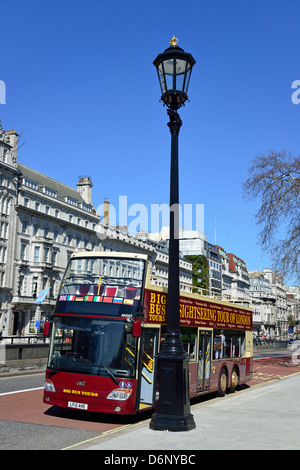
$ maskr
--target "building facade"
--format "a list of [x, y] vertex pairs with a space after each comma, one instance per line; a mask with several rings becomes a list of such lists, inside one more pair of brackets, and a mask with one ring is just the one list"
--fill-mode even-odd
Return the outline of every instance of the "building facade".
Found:
[[[96, 229], [99, 223], [99, 217], [91, 202], [91, 181], [88, 177], [80, 179], [77, 190], [67, 186], [22, 164], [17, 161], [18, 134], [14, 131], [4, 131], [1, 125], [0, 130], [0, 303], [0, 329], [4, 336], [38, 333], [41, 323], [52, 310], [66, 264], [73, 251], [86, 249], [92, 250], [100, 247], [100, 242]], [[35, 304], [37, 296], [46, 288], [48, 293], [42, 304]]]
[[[247, 305], [251, 304], [250, 293], [250, 283], [246, 263], [240, 258], [234, 254], [225, 252], [223, 248], [208, 241], [206, 235], [198, 231], [190, 231], [180, 227], [179, 234], [180, 238], [179, 242], [180, 250], [184, 256], [190, 259], [195, 258], [197, 264], [199, 261], [198, 257], [206, 257], [208, 265], [208, 286], [202, 289], [197, 289], [200, 293], [224, 300], [240, 303]], [[169, 235], [168, 227], [162, 227], [161, 232], [148, 234], [149, 238], [166, 242]], [[203, 280], [203, 264], [198, 273], [194, 271], [194, 285], [200, 284]]]
[[300, 333], [300, 287], [286, 287], [287, 304], [288, 314], [288, 321], [290, 318], [292, 322], [289, 326], [289, 333], [291, 337], [297, 336], [298, 337]]
[[221, 257], [217, 246], [206, 241], [205, 241], [204, 245], [205, 251], [205, 255], [208, 261], [209, 269], [209, 294], [217, 298], [222, 298], [222, 270]]
[[263, 272], [251, 271], [250, 274], [250, 294], [252, 299], [253, 317], [253, 330], [254, 334], [259, 335], [264, 334], [272, 338], [276, 336], [278, 332], [276, 326], [276, 298], [272, 291], [270, 280], [265, 277]]
[[14, 272], [14, 255], [15, 237], [16, 215], [14, 208], [17, 202], [18, 180], [18, 171], [16, 161], [16, 157], [18, 137], [16, 131], [4, 131], [0, 122], [0, 164], [1, 168], [0, 175], [0, 329], [5, 335], [9, 330], [9, 323], [11, 308], [11, 303], [13, 296]]
[[251, 301], [250, 294], [250, 281], [246, 263], [243, 259], [232, 253], [227, 253], [223, 247], [216, 245], [217, 250], [219, 254], [222, 268], [221, 282], [222, 299], [246, 305], [250, 305]]
[[[147, 254], [150, 260], [152, 281], [154, 285], [167, 286], [168, 251], [158, 242], [140, 239], [116, 228], [100, 223], [100, 217], [92, 203], [92, 180], [88, 177], [79, 178], [76, 190], [17, 161], [18, 134], [14, 131], [4, 131], [0, 125], [0, 330], [4, 336], [26, 336], [30, 334], [39, 334], [46, 318], [52, 312], [66, 265], [72, 253], [76, 251], [126, 251]], [[182, 257], [180, 261], [180, 277], [181, 289], [191, 292], [192, 278], [191, 264]], [[45, 298], [41, 303], [37, 303], [40, 292], [46, 292]]]
[[288, 306], [286, 289], [285, 289], [282, 276], [268, 268], [266, 268], [262, 271], [250, 271], [251, 293], [253, 304], [254, 333], [273, 338], [288, 338]]
[[[53, 309], [63, 274], [71, 254], [76, 251], [108, 251], [137, 252], [147, 255], [150, 262], [152, 285], [168, 287], [168, 227], [163, 227], [159, 234], [150, 234], [143, 232], [133, 235], [127, 234], [127, 227], [109, 226], [109, 202], [104, 203], [104, 219], [100, 223], [100, 217], [92, 203], [92, 182], [90, 177], [80, 177], [76, 190], [17, 161], [18, 134], [15, 130], [4, 131], [0, 123], [0, 330], [4, 336], [39, 334], [44, 321]], [[246, 264], [242, 259], [217, 245], [210, 244], [203, 232], [189, 231], [180, 228], [180, 290], [191, 293], [193, 289], [193, 274], [201, 282], [203, 272], [193, 273], [193, 264], [185, 256], [207, 258], [207, 287], [203, 293], [218, 298], [248, 305], [252, 300], [254, 329], [257, 334], [263, 333], [272, 337], [286, 337], [288, 333], [288, 316], [293, 316], [297, 330], [300, 319], [300, 297], [299, 288], [286, 294], [282, 278], [270, 269], [265, 269], [261, 272], [250, 272], [250, 280]], [[36, 304], [37, 298], [42, 291], [47, 292], [44, 301]]]

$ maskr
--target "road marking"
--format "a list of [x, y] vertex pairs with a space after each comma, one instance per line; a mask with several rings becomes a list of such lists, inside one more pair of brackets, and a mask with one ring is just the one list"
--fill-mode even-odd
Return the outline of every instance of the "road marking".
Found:
[[[62, 450], [67, 450], [74, 447], [93, 441], [104, 437], [110, 434], [113, 434], [119, 431], [122, 431], [126, 429], [132, 428], [142, 423], [138, 422], [138, 423], [130, 424], [121, 426], [117, 428], [109, 430], [104, 432], [100, 435], [72, 445], [61, 449]], [[149, 420], [148, 420], [149, 422], [151, 421]]]
[[22, 390], [12, 391], [10, 392], [0, 393], [0, 396], [2, 396], [14, 394], [26, 392], [31, 391], [37, 390], [41, 390], [45, 388], [43, 387], [38, 387], [36, 388], [26, 389]]

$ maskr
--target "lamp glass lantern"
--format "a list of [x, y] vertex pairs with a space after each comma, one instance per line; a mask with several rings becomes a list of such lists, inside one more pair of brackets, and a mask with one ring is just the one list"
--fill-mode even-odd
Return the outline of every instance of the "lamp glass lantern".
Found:
[[188, 98], [187, 94], [192, 68], [195, 63], [195, 61], [191, 54], [185, 52], [182, 48], [178, 47], [178, 41], [173, 35], [173, 39], [170, 42], [170, 47], [157, 56], [153, 63], [157, 70], [162, 95], [161, 98], [165, 105], [171, 108], [176, 109], [180, 108]]

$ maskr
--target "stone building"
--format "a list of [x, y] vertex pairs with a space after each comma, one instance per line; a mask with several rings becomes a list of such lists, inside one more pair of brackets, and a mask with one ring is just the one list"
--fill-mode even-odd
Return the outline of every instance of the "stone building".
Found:
[[[0, 329], [4, 336], [38, 334], [47, 316], [52, 312], [62, 277], [69, 258], [74, 251], [119, 251], [140, 252], [148, 255], [151, 262], [152, 283], [164, 287], [167, 283], [168, 252], [158, 242], [142, 240], [116, 228], [100, 223], [100, 217], [92, 203], [92, 182], [90, 177], [81, 177], [77, 184], [77, 190], [35, 170], [17, 161], [18, 134], [14, 131], [4, 131], [0, 124]], [[180, 262], [180, 272], [181, 288], [190, 292], [192, 281], [191, 263], [182, 258]], [[47, 293], [42, 303], [36, 303], [37, 298], [42, 291]]]
[[16, 151], [18, 139], [18, 134], [14, 131], [8, 131], [4, 132], [0, 123], [0, 163], [1, 167], [0, 174], [0, 330], [6, 334], [9, 330], [9, 322], [11, 310], [11, 303], [13, 295], [13, 278], [15, 236], [16, 216], [15, 207], [17, 202], [18, 172], [16, 161]]
[[251, 301], [250, 294], [250, 282], [246, 262], [235, 254], [226, 252], [222, 247], [216, 245], [221, 260], [222, 272], [222, 299], [246, 305], [250, 305]]
[[257, 335], [265, 334], [272, 338], [276, 336], [278, 332], [276, 326], [276, 298], [272, 290], [269, 279], [265, 278], [264, 273], [257, 271], [250, 271], [250, 294], [252, 299], [253, 317], [253, 332]]
[[250, 276], [251, 290], [250, 290], [253, 306], [253, 310], [254, 332], [258, 334], [263, 334], [271, 338], [276, 337], [286, 338], [288, 333], [288, 323], [287, 319], [288, 315], [288, 309], [286, 291], [284, 287], [283, 278], [277, 273], [266, 267], [263, 271], [249, 271]]

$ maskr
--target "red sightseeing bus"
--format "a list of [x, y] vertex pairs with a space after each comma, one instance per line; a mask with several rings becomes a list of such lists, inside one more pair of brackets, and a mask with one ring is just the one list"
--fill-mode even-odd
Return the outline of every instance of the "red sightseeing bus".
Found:
[[[166, 334], [167, 289], [150, 285], [150, 271], [147, 255], [113, 252], [87, 252], [73, 254], [67, 267], [50, 324], [50, 345], [43, 400], [45, 404], [111, 414], [135, 414], [155, 406], [156, 392], [156, 358]], [[190, 397], [196, 397], [206, 393], [215, 392], [222, 396], [228, 391], [233, 392], [237, 386], [244, 383], [251, 378], [253, 354], [252, 335], [252, 313], [250, 308], [194, 294], [185, 293], [180, 298], [180, 319], [183, 346], [190, 357], [189, 367], [190, 375]]]

